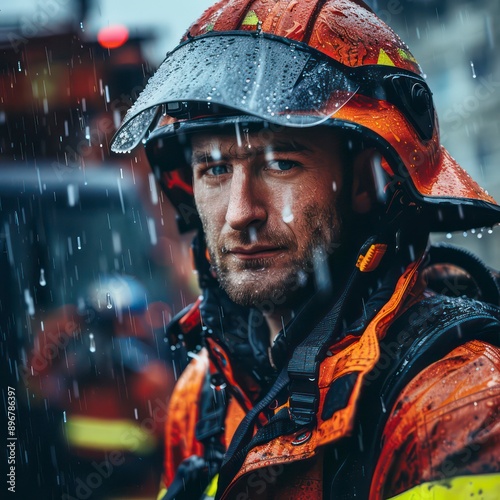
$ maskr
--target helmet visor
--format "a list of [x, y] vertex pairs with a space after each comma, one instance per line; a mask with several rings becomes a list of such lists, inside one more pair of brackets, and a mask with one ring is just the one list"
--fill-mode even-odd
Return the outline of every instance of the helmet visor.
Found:
[[190, 107], [194, 103], [204, 103], [209, 107], [215, 105], [227, 107], [238, 113], [256, 116], [266, 121], [290, 127], [314, 126], [320, 124], [332, 116], [355, 95], [360, 85], [348, 70], [307, 45], [281, 38], [257, 33], [236, 32], [238, 33], [211, 34], [195, 38], [180, 45], [168, 55], [126, 116], [123, 124], [113, 140], [112, 151], [117, 152], [127, 152], [136, 146], [144, 137], [154, 121], [163, 114], [178, 120], [193, 118]]

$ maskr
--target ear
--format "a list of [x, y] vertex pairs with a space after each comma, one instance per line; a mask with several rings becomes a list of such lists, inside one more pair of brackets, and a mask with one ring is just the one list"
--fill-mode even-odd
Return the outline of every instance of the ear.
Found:
[[370, 212], [374, 206], [376, 201], [376, 196], [372, 168], [373, 159], [377, 152], [373, 149], [365, 149], [358, 153], [353, 162], [352, 202], [352, 208], [355, 213], [362, 214]]

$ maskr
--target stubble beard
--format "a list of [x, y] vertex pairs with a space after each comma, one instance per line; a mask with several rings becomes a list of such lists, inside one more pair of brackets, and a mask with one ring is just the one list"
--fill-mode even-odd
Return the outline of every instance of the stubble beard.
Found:
[[247, 231], [232, 234], [229, 241], [218, 241], [217, 235], [210, 221], [202, 219], [205, 236], [212, 267], [221, 286], [233, 302], [246, 307], [257, 307], [270, 301], [280, 307], [294, 307], [303, 300], [303, 287], [309, 283], [318, 267], [324, 272], [329, 272], [325, 265], [328, 258], [339, 246], [341, 221], [334, 207], [321, 207], [317, 204], [311, 204], [305, 207], [300, 228], [301, 235], [308, 238], [304, 243], [297, 242], [289, 233], [277, 228], [267, 227], [257, 231], [257, 242], [287, 248], [284, 255], [271, 258], [236, 261], [234, 256], [226, 252], [225, 248], [233, 246], [247, 246], [251, 244], [251, 238]]

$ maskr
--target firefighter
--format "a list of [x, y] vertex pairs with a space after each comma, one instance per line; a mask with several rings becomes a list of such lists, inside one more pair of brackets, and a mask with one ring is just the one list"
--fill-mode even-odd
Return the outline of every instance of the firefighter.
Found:
[[[111, 146], [115, 152], [128, 152], [143, 141], [153, 171], [177, 210], [180, 230], [196, 230], [193, 253], [202, 292], [199, 300], [176, 316], [167, 333], [183, 372], [170, 399], [162, 500], [206, 498], [230, 499], [411, 498], [495, 498], [499, 497], [500, 419], [499, 293], [496, 274], [471, 254], [450, 246], [430, 247], [429, 233], [493, 226], [500, 221], [500, 206], [468, 176], [440, 143], [438, 123], [431, 92], [408, 46], [360, 0], [222, 0], [204, 13], [165, 60], [125, 118]], [[186, 348], [192, 361], [184, 363]]]

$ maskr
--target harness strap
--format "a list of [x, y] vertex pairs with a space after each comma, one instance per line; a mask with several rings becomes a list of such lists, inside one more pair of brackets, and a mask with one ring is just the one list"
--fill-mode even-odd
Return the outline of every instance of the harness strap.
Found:
[[[243, 451], [250, 440], [253, 432], [255, 421], [258, 416], [276, 397], [289, 383], [288, 373], [286, 367], [284, 367], [271, 389], [261, 401], [248, 412], [238, 427], [227, 451], [224, 461], [220, 470], [218, 493], [216, 498], [220, 498], [220, 494], [228, 487], [233, 478], [240, 468], [245, 458], [246, 454], [242, 456]], [[267, 428], [263, 427], [261, 430]]]

